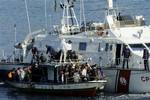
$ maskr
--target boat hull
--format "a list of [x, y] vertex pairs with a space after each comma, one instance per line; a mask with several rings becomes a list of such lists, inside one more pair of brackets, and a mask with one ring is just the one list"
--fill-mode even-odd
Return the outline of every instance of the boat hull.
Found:
[[105, 68], [107, 69], [103, 69], [103, 70], [105, 74], [108, 78], [107, 79], [107, 83], [106, 83], [104, 91], [110, 92], [125, 93], [149, 93], [150, 91], [150, 71], [143, 70], [139, 70], [133, 69], [129, 70], [113, 68]]
[[106, 81], [100, 80], [102, 81], [93, 81], [81, 83], [64, 84], [49, 84], [33, 83], [23, 83], [13, 82], [7, 81], [6, 83], [11, 86], [21, 91], [29, 93], [39, 93], [46, 94], [44, 93], [51, 95], [59, 95], [76, 96], [95, 96], [97, 93], [97, 91], [100, 91], [104, 89], [104, 86]]

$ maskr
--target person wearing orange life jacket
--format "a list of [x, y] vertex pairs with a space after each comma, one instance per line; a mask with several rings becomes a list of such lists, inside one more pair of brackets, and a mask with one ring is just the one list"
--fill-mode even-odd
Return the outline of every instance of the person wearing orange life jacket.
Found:
[[15, 68], [14, 68], [10, 71], [9, 71], [8, 75], [8, 79], [11, 81], [13, 81], [15, 76]]

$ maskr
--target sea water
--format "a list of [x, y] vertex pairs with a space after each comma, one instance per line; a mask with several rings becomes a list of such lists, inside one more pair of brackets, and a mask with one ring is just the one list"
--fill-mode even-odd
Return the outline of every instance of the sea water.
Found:
[[[27, 13], [25, 7], [25, 0], [0, 0], [0, 56], [4, 55], [10, 58], [13, 54], [13, 45], [17, 42], [23, 41], [24, 37], [29, 33], [29, 31], [26, 13]], [[150, 99], [150, 95], [149, 93], [143, 94], [122, 94], [108, 93], [104, 92], [99, 94], [95, 97], [66, 97], [60, 96], [38, 95], [33, 95], [21, 93], [19, 93], [16, 91], [12, 90], [12, 88], [5, 86], [2, 84], [0, 84], [0, 100], [141, 100], [141, 99], [145, 100], [149, 100]], [[54, 25], [60, 24], [60, 20], [62, 16], [62, 10], [59, 5], [60, 1], [61, 0], [56, 0], [57, 4], [56, 5], [56, 10], [55, 7], [55, 0], [47, 0], [46, 7], [47, 16], [45, 18], [45, 0], [27, 0], [28, 8], [28, 12], [30, 20], [31, 28], [31, 32], [41, 29], [45, 28], [46, 24], [45, 20], [47, 20], [48, 31], [51, 31]], [[116, 3], [113, 5], [117, 6], [118, 10], [122, 14], [139, 15], [143, 15], [145, 18], [146, 24], [150, 25], [150, 0], [114, 0]], [[99, 22], [103, 22], [105, 18], [105, 14], [106, 2], [108, 0], [84, 0], [86, 22], [92, 21]], [[80, 16], [80, 8], [79, 3], [80, 5], [80, 0], [76, 0], [75, 5], [75, 9], [78, 20]], [[16, 26], [16, 34], [15, 36], [15, 31], [14, 26]]]

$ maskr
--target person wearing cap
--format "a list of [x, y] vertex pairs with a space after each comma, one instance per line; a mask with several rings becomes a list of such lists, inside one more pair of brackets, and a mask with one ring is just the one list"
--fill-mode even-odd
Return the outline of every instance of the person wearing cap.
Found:
[[143, 53], [144, 65], [145, 70], [149, 70], [149, 65], [148, 61], [149, 57], [149, 51], [145, 48], [144, 47]]
[[127, 46], [126, 44], [123, 48], [123, 53], [122, 51], [123, 59], [123, 70], [126, 62], [127, 64], [127, 70], [129, 68], [128, 64], [129, 60], [129, 58], [131, 55], [130, 50]]

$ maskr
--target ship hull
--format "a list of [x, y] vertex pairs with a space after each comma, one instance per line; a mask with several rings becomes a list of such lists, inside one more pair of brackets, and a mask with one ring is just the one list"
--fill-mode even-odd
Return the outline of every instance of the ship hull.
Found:
[[105, 91], [109, 92], [124, 93], [149, 93], [150, 91], [150, 71], [134, 69], [128, 69], [130, 70], [126, 69], [112, 68], [107, 68], [103, 69], [104, 72], [107, 77], [108, 77], [107, 82], [105, 86]]
[[56, 83], [58, 84], [49, 83], [45, 84], [41, 83], [27, 83], [13, 82], [7, 81], [6, 83], [11, 86], [15, 88], [20, 91], [22, 91], [28, 93], [36, 93], [52, 95], [58, 95], [75, 96], [96, 96], [97, 92], [98, 91], [102, 91], [104, 89], [105, 81], [101, 80], [102, 81], [95, 81], [80, 83], [64, 84], [60, 84]]

